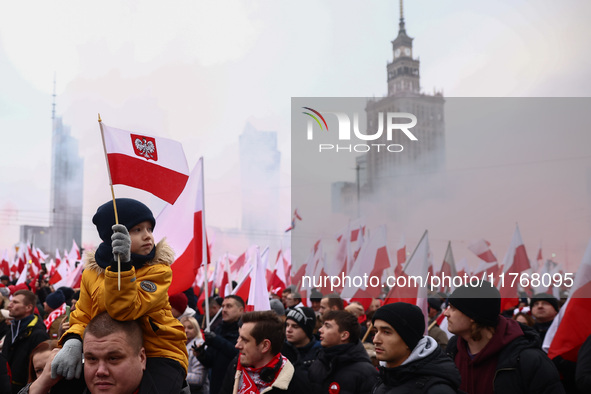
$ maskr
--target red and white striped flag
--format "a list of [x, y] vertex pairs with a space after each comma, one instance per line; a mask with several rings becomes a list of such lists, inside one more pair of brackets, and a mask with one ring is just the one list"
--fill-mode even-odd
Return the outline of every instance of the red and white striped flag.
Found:
[[567, 301], [563, 306], [550, 327], [545, 337], [543, 345], [543, 349], [548, 351], [548, 355], [550, 359], [560, 356], [565, 359], [573, 362], [577, 361], [579, 350], [584, 341], [591, 335], [591, 319], [588, 318], [591, 314], [591, 241], [588, 245], [570, 291], [570, 295]]
[[496, 282], [500, 269], [497, 258], [492, 251], [490, 247], [491, 245], [489, 242], [483, 239], [478, 240], [468, 245], [468, 249], [470, 250], [479, 257], [482, 261], [478, 267], [474, 271], [474, 276], [482, 277], [482, 274], [492, 275]]
[[261, 255], [260, 250], [258, 246], [254, 246], [251, 255], [252, 256], [251, 265], [254, 265], [254, 269], [251, 272], [251, 278], [248, 299], [246, 306], [246, 311], [266, 311], [271, 309], [270, 305], [269, 296], [267, 290], [266, 275], [266, 261], [268, 254], [268, 248], [265, 249]]
[[281, 294], [281, 293], [290, 283], [288, 285], [289, 279], [289, 275], [285, 272], [290, 270], [291, 263], [290, 250], [284, 251], [281, 248], [278, 253], [275, 265], [275, 269], [273, 271], [268, 284], [269, 290], [277, 294]]
[[122, 130], [101, 124], [110, 175], [111, 184], [121, 184], [147, 191], [173, 205], [182, 192], [189, 178], [189, 170], [182, 146], [178, 141]]
[[399, 276], [402, 272], [404, 266], [406, 262], [406, 244], [405, 240], [404, 235], [402, 235], [396, 252], [397, 264], [394, 273], [395, 276]]
[[[362, 245], [360, 251], [350, 274], [351, 277], [362, 277], [366, 275], [371, 278], [381, 278], [384, 270], [391, 266], [387, 248], [387, 240], [386, 227], [382, 225], [375, 229]], [[358, 287], [346, 286], [341, 293], [342, 298], [353, 298], [368, 299], [370, 303], [372, 298], [376, 298], [380, 295], [381, 289], [381, 283], [374, 283], [367, 288], [364, 283]]]
[[203, 157], [197, 163], [192, 171], [186, 186], [174, 205], [168, 204], [158, 216], [156, 220], [157, 225], [154, 230], [154, 237], [158, 241], [165, 237], [176, 254], [176, 259], [172, 265], [173, 277], [169, 290], [169, 294], [175, 294], [183, 291], [191, 287], [195, 280], [199, 268], [204, 262], [204, 235], [204, 216]]
[[[439, 291], [444, 292], [449, 292], [453, 291], [453, 286], [448, 286], [450, 283], [457, 274], [455, 262], [452, 251], [451, 246], [451, 241], [449, 241], [444, 259], [441, 268], [439, 276], [442, 278], [442, 284], [440, 287]], [[445, 276], [453, 279], [451, 280], [443, 280]]]
[[514, 276], [509, 274], [518, 274], [530, 268], [529, 259], [526, 252], [518, 226], [517, 224], [508, 250], [503, 261], [505, 277], [503, 285], [499, 290], [501, 295], [502, 302], [501, 307], [501, 311], [515, 307], [519, 301], [519, 294], [518, 281], [513, 281]]
[[[433, 264], [428, 239], [428, 232], [426, 229], [423, 235], [402, 271], [401, 276], [409, 277], [412, 276], [427, 279], [429, 267]], [[405, 286], [393, 286], [385, 300], [385, 304], [396, 302], [405, 302], [417, 305], [422, 309], [424, 315], [428, 317], [427, 308], [427, 286], [420, 286], [424, 283], [409, 280]], [[405, 284], [399, 280], [398, 284]]]
[[5, 250], [4, 251], [1, 262], [0, 263], [0, 272], [3, 274], [1, 275], [5, 275], [9, 276], [10, 274], [10, 264], [8, 256], [8, 252], [9, 251]]
[[73, 240], [72, 248], [68, 254], [68, 257], [72, 260], [77, 261], [81, 260], [81, 255], [80, 250], [75, 240]]

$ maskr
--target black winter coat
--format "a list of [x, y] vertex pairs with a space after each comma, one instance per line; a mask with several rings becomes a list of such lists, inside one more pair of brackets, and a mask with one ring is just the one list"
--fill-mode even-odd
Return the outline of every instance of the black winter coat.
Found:
[[[504, 347], [499, 353], [493, 385], [495, 393], [502, 394], [508, 393], [515, 394], [560, 394], [565, 393], [557, 370], [553, 363], [541, 349], [540, 336], [530, 327], [520, 324], [524, 334], [518, 337]], [[448, 355], [454, 359], [457, 352], [457, 336], [453, 336], [450, 340], [446, 349]]]
[[378, 372], [371, 362], [366, 350], [360, 341], [356, 343], [344, 344], [322, 349], [318, 355], [318, 359], [312, 363], [309, 369], [308, 374], [309, 379], [313, 386], [313, 392], [317, 394], [328, 394], [330, 386], [338, 385], [340, 394], [364, 394], [371, 393], [372, 389], [377, 381]]
[[228, 368], [234, 358], [239, 353], [235, 347], [238, 337], [238, 322], [230, 323], [224, 322], [213, 331], [217, 335], [213, 339], [206, 341], [207, 349], [197, 357], [201, 364], [205, 367], [211, 369], [210, 394], [217, 394], [221, 387]]
[[[43, 320], [36, 315], [33, 315], [33, 319], [27, 324], [26, 328], [21, 328], [19, 333], [13, 343], [11, 331], [7, 333], [4, 344], [2, 349], [2, 353], [10, 366], [12, 374], [12, 390], [15, 394], [26, 385], [28, 381], [28, 375], [29, 357], [33, 349], [40, 343], [49, 339]], [[13, 325], [19, 323], [13, 321]]]
[[433, 352], [424, 358], [393, 368], [379, 367], [380, 377], [372, 394], [402, 394], [409, 393], [448, 394], [454, 394], [458, 392], [460, 381], [460, 374], [452, 360], [437, 347]]

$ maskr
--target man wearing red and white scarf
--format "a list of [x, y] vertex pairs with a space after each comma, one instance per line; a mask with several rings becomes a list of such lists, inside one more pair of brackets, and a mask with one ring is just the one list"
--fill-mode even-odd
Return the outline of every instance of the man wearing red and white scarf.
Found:
[[51, 339], [58, 339], [58, 333], [61, 322], [65, 316], [66, 310], [65, 295], [59, 290], [47, 295], [44, 305], [45, 312], [50, 313], [44, 321], [47, 331]]
[[293, 365], [279, 352], [285, 340], [284, 323], [274, 311], [257, 311], [246, 313], [242, 316], [242, 324], [239, 330], [239, 337], [235, 346], [239, 351], [239, 356], [234, 360], [235, 370], [234, 379], [226, 378], [219, 394], [255, 394], [302, 393], [310, 390], [306, 384], [295, 377]]

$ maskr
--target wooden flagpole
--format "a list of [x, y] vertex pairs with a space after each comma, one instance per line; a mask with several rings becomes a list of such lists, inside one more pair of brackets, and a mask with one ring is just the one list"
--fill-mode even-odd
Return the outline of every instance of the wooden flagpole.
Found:
[[205, 217], [204, 177], [204, 160], [201, 156], [201, 176], [202, 210], [202, 265], [204, 272], [205, 309], [204, 311], [206, 323], [206, 331], [209, 331], [211, 323], [209, 313], [209, 302], [208, 279], [208, 272], [207, 245]]
[[[101, 135], [106, 163], [112, 197], [115, 219], [115, 224], [119, 224], [118, 220], [118, 216], [115, 196], [111, 176], [106, 147], [103, 128], [102, 125], [102, 121], [99, 112], [98, 119]], [[120, 292], [121, 282], [121, 273], [120, 275], [121, 267], [120, 257], [121, 256], [117, 255], [118, 271], [118, 289]]]

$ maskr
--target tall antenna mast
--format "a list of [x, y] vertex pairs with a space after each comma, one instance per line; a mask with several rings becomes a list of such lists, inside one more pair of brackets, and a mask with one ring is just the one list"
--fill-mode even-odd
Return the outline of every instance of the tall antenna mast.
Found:
[[56, 99], [56, 73], [54, 72], [53, 88], [53, 92], [52, 97], [53, 97], [52, 110], [52, 121], [55, 121], [55, 117]]
[[405, 30], [405, 26], [403, 10], [403, 0], [400, 0], [399, 4], [400, 6], [400, 10], [399, 29], [399, 33], [406, 33]]

